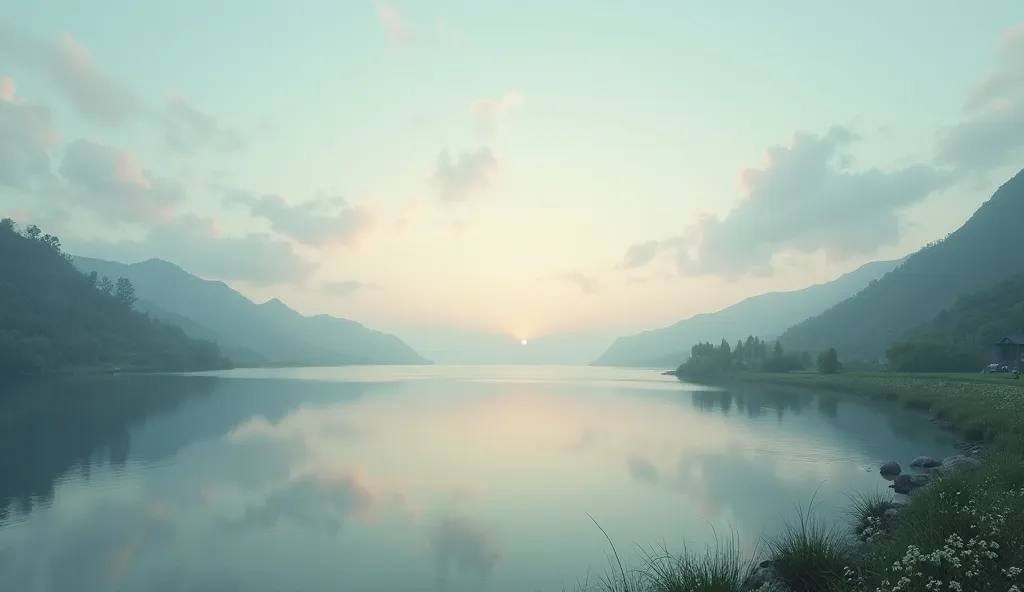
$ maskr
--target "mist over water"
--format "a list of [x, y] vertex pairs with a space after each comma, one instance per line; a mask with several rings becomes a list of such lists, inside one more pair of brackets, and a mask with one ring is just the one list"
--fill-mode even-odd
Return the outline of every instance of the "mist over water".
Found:
[[606, 567], [607, 543], [586, 513], [598, 520], [624, 555], [633, 560], [637, 544], [702, 545], [714, 540], [709, 522], [721, 532], [731, 527], [749, 547], [759, 535], [775, 532], [816, 494], [824, 518], [844, 518], [850, 492], [884, 488], [876, 469], [883, 460], [952, 454], [952, 442], [919, 416], [857, 398], [761, 386], [719, 391], [688, 385], [650, 371], [578, 367], [470, 367], [420, 366], [242, 370], [189, 376], [121, 376], [39, 385], [2, 396], [0, 483], [0, 589], [25, 591], [388, 590], [502, 591], [553, 590]]

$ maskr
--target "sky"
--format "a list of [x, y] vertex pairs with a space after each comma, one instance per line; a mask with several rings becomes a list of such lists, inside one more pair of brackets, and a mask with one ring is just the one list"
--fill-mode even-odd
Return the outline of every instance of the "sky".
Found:
[[1024, 163], [1024, 9], [1018, 0], [993, 0], [980, 7], [958, 1], [826, 3], [806, 1], [636, 2], [431, 0], [137, 1], [6, 0], [0, 20], [0, 214], [58, 235], [69, 252], [131, 263], [158, 256], [204, 278], [223, 280], [257, 302], [277, 297], [302, 313], [329, 313], [379, 328], [446, 325], [507, 333], [526, 340], [558, 331], [655, 328], [768, 291], [797, 289], [832, 279], [868, 261], [898, 258], [954, 230]]

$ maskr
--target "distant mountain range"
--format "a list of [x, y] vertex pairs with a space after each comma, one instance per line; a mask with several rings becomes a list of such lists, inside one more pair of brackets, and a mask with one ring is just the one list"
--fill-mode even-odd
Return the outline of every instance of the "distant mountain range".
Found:
[[933, 319], [940, 311], [952, 307], [961, 296], [983, 290], [1024, 270], [1024, 233], [1021, 229], [1024, 218], [1024, 170], [1001, 186], [987, 202], [981, 206], [965, 224], [942, 241], [926, 247], [909, 257], [899, 268], [852, 297], [839, 303], [820, 314], [797, 324], [781, 334], [780, 340], [784, 347], [799, 350], [818, 351], [834, 346], [843, 359], [881, 359], [890, 344], [903, 338], [909, 330]]
[[531, 338], [525, 346], [520, 338], [510, 334], [445, 326], [401, 326], [389, 328], [418, 351], [438, 364], [475, 365], [586, 365], [609, 346], [615, 338], [623, 332], [623, 328], [605, 328], [593, 330], [560, 332]]
[[816, 315], [859, 292], [872, 283], [879, 280], [904, 263], [905, 259], [869, 263], [832, 281], [789, 292], [774, 292], [751, 297], [717, 312], [699, 314], [670, 326], [616, 339], [609, 349], [594, 361], [593, 365], [612, 366], [658, 367], [674, 367], [688, 357], [690, 349], [696, 342], [709, 341], [716, 343], [725, 338], [732, 342], [753, 335], [769, 341], [782, 334], [792, 325]]
[[201, 279], [166, 261], [155, 259], [129, 265], [97, 259], [74, 257], [74, 265], [85, 274], [92, 272], [111, 278], [126, 277], [134, 284], [138, 300], [135, 307], [155, 318], [180, 326], [189, 336], [217, 342], [224, 354], [240, 365], [331, 365], [354, 364], [431, 364], [396, 336], [369, 329], [354, 321], [324, 315], [304, 316], [276, 299], [258, 305], [222, 282]]

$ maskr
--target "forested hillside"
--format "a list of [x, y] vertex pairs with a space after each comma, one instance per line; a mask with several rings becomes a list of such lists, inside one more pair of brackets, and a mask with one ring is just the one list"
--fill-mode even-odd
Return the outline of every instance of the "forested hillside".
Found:
[[116, 367], [127, 370], [156, 370], [179, 371], [223, 368], [230, 366], [215, 344], [188, 338], [180, 328], [157, 321], [133, 310], [135, 295], [131, 282], [123, 278], [114, 281], [107, 277], [87, 276], [77, 271], [61, 248], [59, 240], [32, 225], [21, 232], [10, 218], [0, 221], [0, 372], [0, 379], [70, 369], [99, 369]]
[[911, 256], [902, 265], [861, 292], [815, 317], [795, 325], [782, 334], [780, 340], [788, 350], [818, 351], [835, 346], [843, 359], [882, 359], [891, 344], [902, 339], [907, 331], [932, 319], [943, 310], [953, 306], [959, 297], [987, 288], [1000, 281], [1024, 271], [1024, 234], [1021, 230], [1021, 222], [1024, 218], [1024, 170], [1002, 186], [963, 226], [943, 240], [928, 246]]
[[962, 297], [951, 307], [941, 312], [933, 319], [908, 331], [902, 340], [892, 345], [886, 352], [890, 368], [897, 371], [932, 372], [977, 371], [992, 360], [992, 345], [1003, 337], [1020, 335], [1024, 326], [1024, 272], [980, 291]]
[[1024, 272], [982, 290], [962, 297], [950, 308], [939, 313], [932, 321], [914, 328], [907, 333], [907, 339], [947, 342], [977, 347], [987, 353], [992, 344], [1004, 337], [1024, 333]]
[[774, 338], [796, 323], [814, 316], [862, 290], [872, 282], [881, 278], [899, 266], [903, 260], [871, 262], [832, 281], [789, 292], [774, 292], [751, 297], [717, 312], [697, 315], [670, 326], [617, 339], [605, 353], [595, 361], [594, 365], [673, 367], [688, 356], [691, 346], [698, 343], [725, 338], [730, 341], [743, 338], [751, 333]]
[[153, 259], [128, 265], [104, 260], [76, 257], [73, 262], [81, 272], [129, 278], [133, 283], [143, 306], [152, 311], [154, 317], [167, 318], [181, 325], [193, 337], [214, 340], [228, 356], [240, 364], [315, 365], [382, 364], [421, 364], [430, 363], [393, 335], [372, 330], [354, 321], [321, 315], [307, 317], [290, 308], [278, 299], [256, 304], [224, 283], [200, 278], [167, 261]]

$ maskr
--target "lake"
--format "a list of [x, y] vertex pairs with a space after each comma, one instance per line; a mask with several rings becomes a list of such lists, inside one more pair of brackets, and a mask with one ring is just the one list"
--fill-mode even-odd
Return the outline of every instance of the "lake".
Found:
[[884, 489], [877, 467], [892, 458], [905, 465], [918, 454], [941, 458], [954, 453], [952, 437], [934, 429], [923, 416], [861, 398], [748, 384], [729, 390], [704, 389], [649, 370], [572, 367], [433, 367], [427, 366], [243, 370], [187, 376], [110, 376], [27, 386], [0, 396], [0, 589], [22, 592], [165, 592], [444, 591], [457, 592], [554, 591], [608, 567], [609, 545], [588, 514], [605, 529], [624, 557], [637, 558], [637, 545], [702, 546], [732, 530], [749, 549], [760, 535], [776, 532], [813, 498], [822, 517], [845, 521], [851, 493]]

